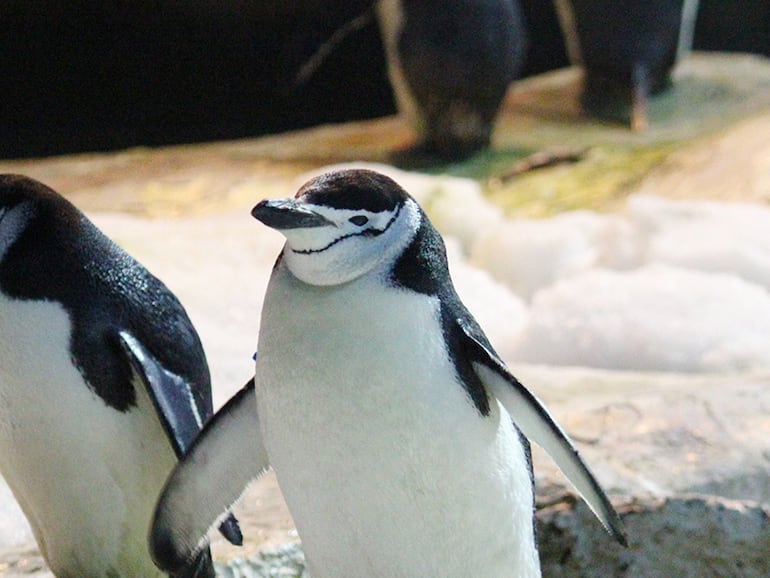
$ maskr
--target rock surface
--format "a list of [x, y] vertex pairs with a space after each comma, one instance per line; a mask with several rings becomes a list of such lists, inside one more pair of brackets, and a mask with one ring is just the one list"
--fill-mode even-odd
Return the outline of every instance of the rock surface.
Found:
[[[664, 576], [682, 578], [762, 578], [770, 574], [770, 562], [766, 554], [770, 546], [770, 510], [759, 505], [727, 500], [711, 496], [692, 495], [672, 498], [638, 500], [624, 507], [622, 516], [631, 539], [627, 550], [615, 544], [607, 544], [608, 536], [596, 524], [592, 514], [585, 505], [567, 499], [538, 512], [538, 532], [542, 569], [544, 578], [659, 578]], [[234, 559], [226, 566], [218, 566], [219, 575], [228, 578], [261, 578], [270, 576], [307, 577], [300, 544], [294, 544], [269, 552], [264, 552], [246, 559]]]
[[540, 547], [543, 575], [548, 578], [602, 578], [606, 577], [651, 578], [669, 577], [686, 578], [758, 578], [770, 575], [770, 561], [767, 554], [770, 548], [770, 509], [758, 505], [726, 500], [711, 496], [683, 496], [657, 500], [640, 500], [624, 508], [623, 519], [630, 537], [629, 549], [605, 543], [607, 537], [593, 527], [592, 514], [583, 505], [555, 507], [540, 514], [539, 522]]

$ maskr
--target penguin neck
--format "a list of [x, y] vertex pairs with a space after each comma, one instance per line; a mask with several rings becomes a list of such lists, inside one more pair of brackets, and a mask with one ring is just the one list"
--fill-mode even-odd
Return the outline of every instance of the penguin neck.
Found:
[[293, 289], [308, 293], [323, 294], [330, 294], [350, 291], [360, 287], [384, 286], [389, 284], [389, 271], [392, 266], [392, 262], [381, 263], [365, 273], [354, 278], [340, 283], [328, 283], [322, 284], [310, 283], [294, 272], [292, 268], [291, 259], [287, 259], [287, 254], [291, 249], [284, 247], [273, 273], [273, 277], [278, 277], [280, 282], [290, 284]]

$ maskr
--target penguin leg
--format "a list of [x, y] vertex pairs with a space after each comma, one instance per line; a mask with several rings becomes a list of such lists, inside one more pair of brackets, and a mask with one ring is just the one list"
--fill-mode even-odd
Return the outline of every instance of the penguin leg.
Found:
[[649, 80], [647, 68], [643, 63], [638, 63], [633, 66], [632, 73], [630, 124], [632, 131], [637, 132], [642, 132], [649, 128], [648, 110]]

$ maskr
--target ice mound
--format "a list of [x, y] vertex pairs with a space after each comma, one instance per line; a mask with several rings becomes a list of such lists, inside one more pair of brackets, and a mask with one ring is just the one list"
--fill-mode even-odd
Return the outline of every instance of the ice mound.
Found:
[[741, 203], [697, 202], [669, 201], [651, 196], [638, 196], [630, 198], [627, 205], [630, 217], [648, 238], [647, 260], [663, 262], [699, 270], [731, 273], [770, 289], [770, 209], [762, 205]]
[[770, 368], [770, 294], [761, 287], [729, 274], [716, 274], [678, 268], [660, 264], [652, 264], [631, 271], [591, 270], [567, 279], [539, 292], [533, 299], [528, 323], [512, 353], [517, 360], [547, 364], [572, 365], [657, 371], [722, 371]]
[[486, 270], [522, 297], [529, 299], [539, 290], [549, 286], [563, 277], [605, 264], [624, 268], [638, 261], [638, 244], [635, 240], [635, 231], [624, 221], [618, 217], [603, 216], [587, 211], [577, 211], [558, 215], [549, 219], [514, 219], [505, 221], [490, 229], [480, 231], [472, 245], [469, 258], [472, 264]]

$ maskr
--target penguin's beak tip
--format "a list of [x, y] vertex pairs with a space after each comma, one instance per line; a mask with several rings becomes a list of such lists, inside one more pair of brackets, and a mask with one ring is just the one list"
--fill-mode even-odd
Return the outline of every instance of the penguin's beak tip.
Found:
[[267, 200], [263, 200], [253, 207], [250, 214], [257, 220], [261, 220], [261, 215], [263, 215], [265, 211], [265, 206], [268, 202]]
[[299, 204], [293, 199], [285, 200], [264, 200], [255, 205], [251, 212], [253, 217], [269, 227], [279, 230], [320, 227], [333, 225], [333, 223], [321, 215]]

